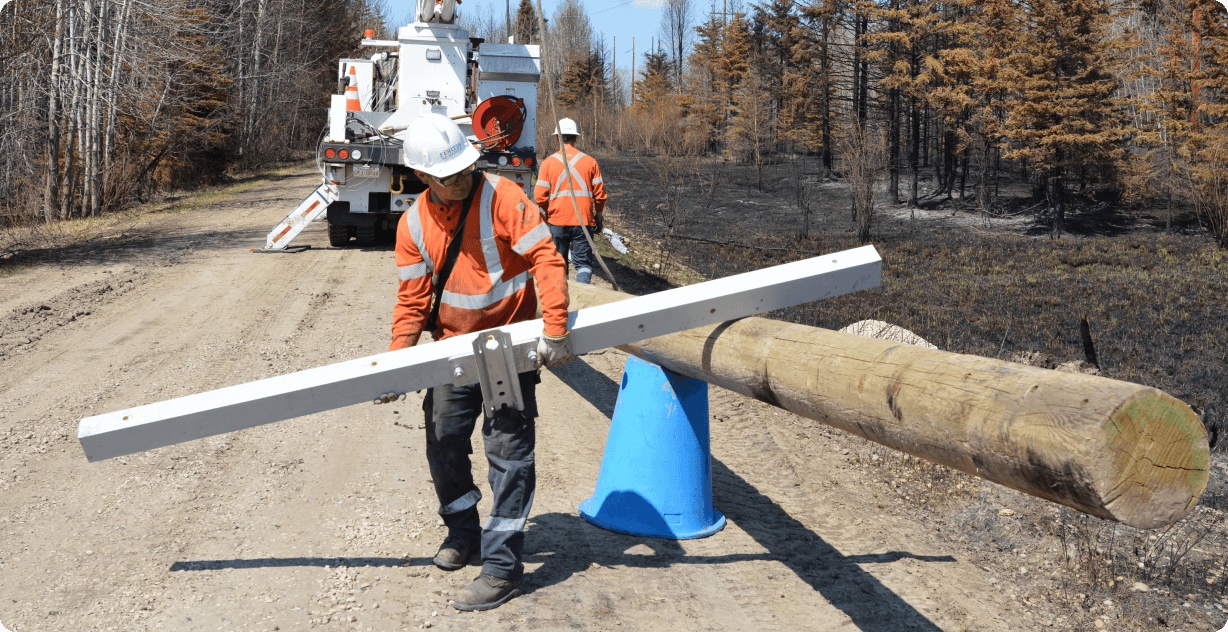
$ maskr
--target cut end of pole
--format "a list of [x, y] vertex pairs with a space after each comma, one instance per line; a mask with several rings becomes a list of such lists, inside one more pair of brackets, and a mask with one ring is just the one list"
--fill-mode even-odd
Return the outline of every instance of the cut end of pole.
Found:
[[1183, 518], [1195, 507], [1209, 480], [1210, 452], [1207, 433], [1199, 417], [1189, 406], [1164, 392], [1153, 389], [1144, 389], [1122, 403], [1110, 416], [1104, 428], [1111, 463], [1117, 475], [1110, 489], [1102, 490], [1105, 506], [1120, 522], [1136, 528], [1151, 529], [1167, 526]]

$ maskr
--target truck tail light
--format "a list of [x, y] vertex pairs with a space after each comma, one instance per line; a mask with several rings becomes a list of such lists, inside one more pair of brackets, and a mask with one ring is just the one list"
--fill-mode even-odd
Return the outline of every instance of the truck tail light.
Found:
[[328, 158], [334, 158], [336, 155], [336, 151], [332, 148], [330, 148], [325, 151], [325, 156]]
[[531, 167], [532, 167], [534, 163], [534, 159], [530, 157], [525, 159], [525, 165]]
[[348, 158], [348, 154], [349, 154], [348, 150], [344, 149], [341, 149], [339, 153], [339, 158], [344, 159]]
[[513, 166], [519, 166], [522, 162], [520, 158], [518, 157], [513, 157], [511, 161]]

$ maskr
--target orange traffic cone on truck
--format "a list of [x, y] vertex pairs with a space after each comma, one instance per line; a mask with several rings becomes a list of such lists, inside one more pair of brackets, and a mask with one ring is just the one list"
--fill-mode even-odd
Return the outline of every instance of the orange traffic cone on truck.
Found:
[[358, 82], [355, 67], [351, 65], [349, 69], [348, 87], [346, 89], [346, 111], [362, 111], [357, 84]]

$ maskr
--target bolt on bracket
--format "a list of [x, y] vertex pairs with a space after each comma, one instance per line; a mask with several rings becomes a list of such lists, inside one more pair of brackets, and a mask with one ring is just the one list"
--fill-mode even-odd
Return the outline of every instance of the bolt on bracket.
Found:
[[525, 403], [520, 387], [518, 374], [536, 369], [536, 340], [513, 345], [511, 335], [497, 328], [479, 333], [472, 343], [473, 354], [453, 357], [449, 359], [453, 385], [458, 386], [480, 383], [483, 396], [485, 414], [492, 416], [506, 405], [520, 411], [524, 410]]

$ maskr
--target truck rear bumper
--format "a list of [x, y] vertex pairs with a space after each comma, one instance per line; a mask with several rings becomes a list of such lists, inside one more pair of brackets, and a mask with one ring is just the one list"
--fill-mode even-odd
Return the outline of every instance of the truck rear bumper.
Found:
[[394, 227], [402, 212], [396, 211], [389, 213], [351, 213], [349, 204], [344, 202], [335, 202], [328, 207], [328, 224], [336, 226], [351, 226], [389, 228]]

